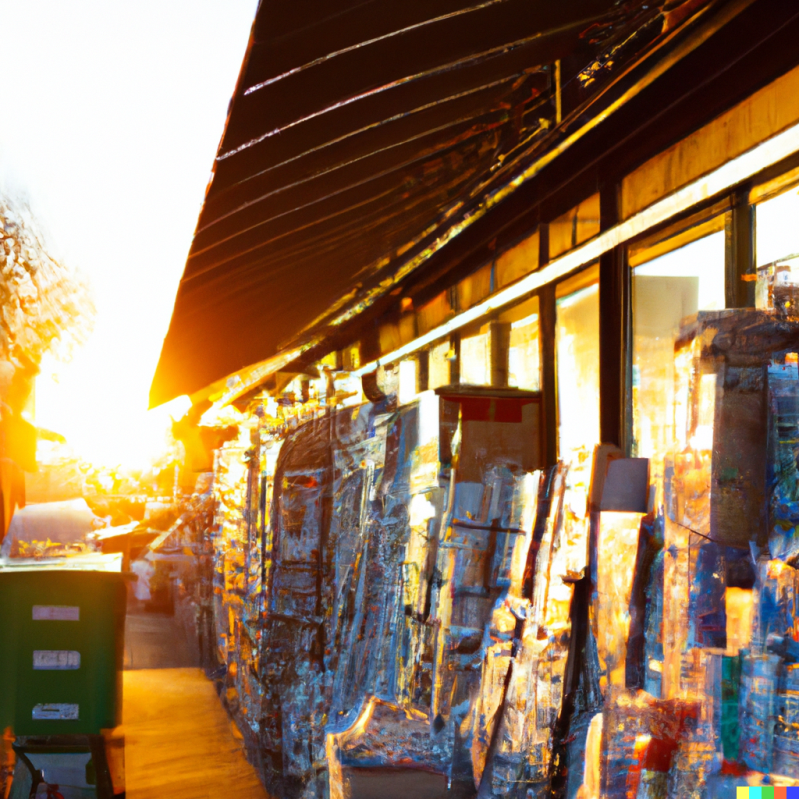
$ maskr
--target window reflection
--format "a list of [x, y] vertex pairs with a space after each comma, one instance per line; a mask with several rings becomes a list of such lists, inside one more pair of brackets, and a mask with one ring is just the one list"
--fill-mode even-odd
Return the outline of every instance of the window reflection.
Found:
[[799, 191], [795, 188], [756, 205], [756, 218], [757, 230], [756, 243], [757, 265], [760, 266], [778, 261], [793, 260], [794, 272], [799, 265], [799, 261], [793, 259], [799, 259]]
[[581, 449], [590, 450], [599, 442], [599, 293], [597, 283], [557, 299], [556, 343], [559, 434], [559, 459], [570, 461]]
[[758, 271], [756, 306], [761, 309], [775, 309], [775, 287], [782, 287], [782, 292], [789, 290], [787, 296], [780, 297], [781, 291], [777, 288], [777, 308], [792, 306], [795, 302], [795, 289], [788, 289], [799, 284], [799, 192], [795, 187], [756, 205], [756, 256]]
[[431, 347], [429, 353], [429, 388], [433, 389], [450, 384], [451, 344], [447, 339]]
[[633, 272], [633, 455], [652, 458], [653, 474], [660, 472], [662, 459], [674, 440], [675, 393], [674, 388], [674, 342], [681, 320], [701, 310], [719, 310], [725, 308], [725, 245], [723, 232], [717, 232], [636, 267]]
[[489, 336], [487, 331], [482, 331], [476, 335], [462, 337], [460, 345], [460, 382], [473, 385], [490, 385], [490, 365]]
[[509, 386], [522, 389], [536, 391], [540, 389], [540, 355], [538, 314], [534, 314], [527, 318], [511, 324], [509, 354]]
[[501, 321], [511, 324], [508, 347], [508, 386], [521, 389], [536, 391], [540, 390], [540, 349], [539, 326], [539, 301], [537, 296], [518, 305], [501, 316]]
[[418, 394], [418, 361], [414, 358], [409, 358], [399, 363], [399, 385], [398, 400], [400, 404], [404, 404], [409, 403], [415, 400]]

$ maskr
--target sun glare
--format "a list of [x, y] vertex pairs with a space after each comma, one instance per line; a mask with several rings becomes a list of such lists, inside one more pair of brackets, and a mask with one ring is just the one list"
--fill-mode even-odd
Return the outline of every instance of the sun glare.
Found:
[[36, 383], [34, 423], [66, 438], [66, 445], [44, 441], [42, 451], [59, 449], [98, 465], [147, 466], [169, 447], [170, 418], [186, 408], [185, 398], [148, 413], [148, 393], [213, 160], [255, 12], [256, 0], [213, 0], [192, 4], [143, 0], [134, 4], [88, 0], [64, 4], [50, 0], [2, 0], [4, 43], [0, 51], [0, 72], [15, 77], [4, 85], [4, 105], [14, 109], [14, 123], [0, 131], [0, 189], [14, 200], [29, 203], [52, 256], [83, 275], [97, 309], [94, 330], [69, 364], [46, 358]]
[[[46, 358], [36, 383], [35, 422], [37, 426], [58, 434], [66, 439], [65, 448], [52, 447], [48, 441], [40, 451], [43, 456], [57, 457], [65, 454], [98, 466], [123, 466], [127, 468], [144, 468], [151, 465], [165, 454], [173, 444], [170, 434], [172, 421], [181, 418], [191, 406], [189, 397], [183, 396], [147, 412], [145, 394], [122, 395], [109, 402], [95, 403], [90, 396], [93, 382], [89, 373], [96, 368], [96, 362], [89, 352], [80, 352], [73, 363], [63, 364]], [[120, 380], [124, 377], [114, 372], [125, 369], [123, 365], [108, 365], [104, 374], [108, 380]]]

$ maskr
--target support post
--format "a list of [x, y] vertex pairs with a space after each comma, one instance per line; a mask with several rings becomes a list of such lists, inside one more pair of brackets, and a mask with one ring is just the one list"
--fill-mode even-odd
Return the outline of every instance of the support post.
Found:
[[[602, 442], [614, 444], [628, 452], [630, 444], [629, 425], [631, 419], [629, 386], [631, 382], [630, 343], [631, 322], [630, 279], [626, 265], [626, 249], [622, 244], [600, 256], [599, 299], [599, 338], [600, 436]], [[605, 231], [619, 222], [619, 198], [618, 185], [614, 183], [600, 188], [600, 228]]]
[[554, 466], [558, 461], [558, 420], [556, 374], [555, 332], [556, 322], [556, 301], [554, 284], [549, 284], [542, 288], [539, 295], [540, 340], [541, 348], [541, 382], [543, 413], [543, 426], [544, 462], [546, 466]]
[[417, 392], [420, 393], [428, 390], [429, 386], [429, 350], [422, 350], [416, 354], [417, 366]]
[[490, 365], [490, 384], [495, 387], [504, 388], [508, 386], [509, 374], [509, 353], [511, 326], [509, 322], [492, 321], [489, 325]]
[[450, 347], [452, 354], [449, 363], [450, 379], [449, 381], [451, 385], [456, 385], [460, 383], [461, 379], [461, 338], [459, 332], [455, 332], [450, 337]]
[[745, 186], [735, 191], [731, 210], [727, 213], [725, 221], [726, 269], [725, 299], [727, 308], [743, 308], [755, 306], [755, 279], [756, 275], [755, 258], [755, 208], [749, 201], [749, 186]]

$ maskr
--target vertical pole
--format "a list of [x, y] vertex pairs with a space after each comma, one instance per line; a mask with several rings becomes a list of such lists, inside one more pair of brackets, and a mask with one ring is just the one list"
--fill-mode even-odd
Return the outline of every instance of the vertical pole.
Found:
[[511, 326], [509, 322], [492, 321], [489, 325], [490, 365], [490, 384], [495, 387], [503, 388], [508, 386], [509, 372], [509, 354]]
[[450, 346], [452, 354], [449, 362], [450, 366], [450, 377], [449, 381], [451, 385], [456, 385], [460, 383], [461, 379], [461, 343], [460, 332], [455, 332], [450, 337]]
[[[558, 437], [557, 433], [558, 421], [557, 401], [555, 333], [556, 325], [556, 301], [554, 284], [548, 284], [539, 291], [539, 328], [543, 422], [542, 440], [543, 444], [543, 458], [545, 466], [551, 466], [557, 463], [558, 453]], [[542, 266], [549, 262], [549, 229], [547, 224], [539, 224], [539, 264]]]
[[556, 121], [556, 125], [560, 124], [562, 120], [562, 105], [561, 82], [561, 61], [557, 60], [555, 63], [555, 101]]
[[[630, 402], [628, 387], [631, 381], [628, 372], [632, 369], [629, 361], [630, 317], [630, 278], [626, 265], [625, 249], [623, 245], [614, 248], [600, 256], [599, 298], [600, 436], [603, 443], [615, 444], [625, 450], [629, 448], [628, 422], [631, 416], [628, 406]], [[618, 184], [612, 183], [600, 189], [600, 226], [603, 231], [612, 227], [619, 222], [619, 199]]]
[[727, 308], [743, 308], [755, 306], [755, 278], [756, 274], [755, 259], [755, 207], [749, 203], [749, 186], [744, 186], [735, 191], [732, 198], [732, 207], [725, 218], [726, 272], [725, 299]]
[[556, 301], [554, 284], [548, 284], [541, 289], [539, 297], [541, 359], [541, 387], [542, 391], [544, 460], [546, 466], [556, 465], [558, 457], [558, 415], [557, 402], [555, 334], [556, 322]]
[[416, 354], [417, 366], [417, 392], [420, 393], [428, 390], [429, 386], [429, 350], [422, 350]]

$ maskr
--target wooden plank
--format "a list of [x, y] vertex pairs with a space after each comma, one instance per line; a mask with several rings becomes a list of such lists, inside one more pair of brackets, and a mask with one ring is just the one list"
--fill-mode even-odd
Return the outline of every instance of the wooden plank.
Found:
[[745, 186], [734, 193], [732, 208], [725, 217], [726, 271], [726, 306], [730, 308], [755, 307], [755, 209], [749, 199], [749, 187]]
[[683, 140], [648, 161], [625, 178], [622, 183], [622, 218], [626, 218], [664, 196], [735, 157], [799, 121], [799, 66], [731, 109]]

